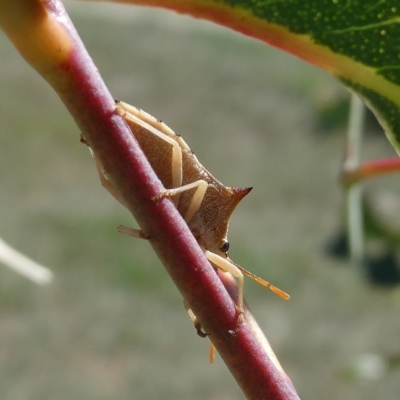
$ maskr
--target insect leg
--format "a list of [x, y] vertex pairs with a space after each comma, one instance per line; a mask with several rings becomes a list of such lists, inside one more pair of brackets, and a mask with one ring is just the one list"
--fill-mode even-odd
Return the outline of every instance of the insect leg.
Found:
[[[207, 337], [208, 335], [202, 328], [197, 318], [185, 301], [184, 303], [185, 309], [186, 309], [191, 319], [194, 324], [196, 331], [199, 336], [203, 338]], [[211, 365], [214, 362], [215, 358], [215, 347], [213, 343], [211, 343], [210, 350], [209, 361]]]
[[[149, 118], [153, 118], [150, 115], [131, 106], [125, 103], [119, 102], [116, 106], [117, 111], [124, 117], [133, 133], [135, 129], [135, 126], [139, 126], [145, 129], [145, 130], [170, 144], [172, 147], [171, 168], [172, 172], [172, 187], [177, 188], [181, 186], [183, 173], [182, 168], [182, 150], [177, 140], [174, 140], [179, 137], [163, 123], [163, 126], [169, 129], [163, 132], [154, 127], [153, 125], [148, 123]], [[173, 200], [176, 206], [179, 200], [179, 196], [175, 196]], [[148, 120], [143, 120], [138, 117], [142, 117], [146, 116]]]
[[290, 300], [290, 296], [287, 293], [268, 282], [254, 274], [248, 271], [239, 265], [235, 263], [233, 263], [243, 274], [249, 277], [254, 280], [258, 283], [268, 288], [277, 295], [286, 300]]
[[124, 116], [123, 111], [135, 116], [146, 123], [150, 125], [158, 131], [166, 135], [167, 136], [171, 137], [179, 143], [180, 147], [184, 150], [190, 151], [189, 147], [183, 139], [173, 131], [170, 127], [160, 120], [157, 119], [150, 114], [145, 111], [140, 109], [121, 101], [116, 101], [116, 105], [117, 109], [120, 109], [120, 114]]
[[238, 279], [238, 295], [237, 306], [239, 314], [238, 325], [239, 326], [243, 320], [244, 310], [243, 301], [244, 303], [243, 297], [243, 293], [244, 277], [241, 271], [233, 264], [228, 260], [218, 255], [207, 250], [204, 251], [206, 257], [210, 261], [218, 268], [226, 272], [229, 272]]
[[[153, 198], [153, 200], [158, 201], [165, 197], [173, 197], [185, 191], [197, 188], [192, 198], [188, 209], [185, 214], [184, 219], [188, 223], [198, 210], [204, 197], [206, 191], [208, 186], [207, 181], [200, 180], [177, 188], [172, 189], [168, 189]], [[117, 227], [118, 232], [128, 235], [135, 238], [146, 239], [150, 239], [140, 230], [139, 230], [121, 225]]]
[[177, 188], [167, 189], [162, 193], [154, 197], [153, 200], [158, 201], [165, 197], [173, 197], [186, 191], [196, 188], [196, 190], [192, 198], [189, 206], [184, 216], [185, 222], [189, 222], [198, 210], [200, 207], [203, 199], [208, 187], [208, 183], [203, 180], [199, 180]]
[[149, 238], [149, 236], [145, 235], [142, 230], [132, 228], [124, 226], [125, 225], [120, 225], [116, 228], [118, 232], [135, 238], [148, 240]]
[[187, 151], [191, 151], [182, 138], [174, 133], [167, 125], [157, 120], [149, 114], [126, 103], [121, 102], [117, 102], [116, 107], [119, 113], [124, 116], [128, 123], [140, 126], [156, 136], [170, 144], [172, 148], [171, 168], [172, 174], [172, 188], [155, 198], [156, 200], [167, 196], [172, 198], [175, 205], [177, 206], [179, 201], [179, 195], [183, 192], [190, 189], [197, 188], [194, 194], [188, 209], [184, 217], [186, 222], [189, 222], [198, 210], [201, 204], [208, 186], [208, 185], [203, 179], [181, 187], [183, 177], [182, 150]]
[[215, 359], [215, 355], [216, 349], [213, 343], [211, 343], [210, 350], [209, 360], [210, 364], [214, 364], [213, 363]]
[[197, 187], [195, 193], [194, 193], [187, 211], [186, 212], [184, 218], [187, 223], [190, 221], [199, 209], [200, 207], [208, 187], [208, 186], [207, 182], [203, 180], [199, 180], [199, 181], [193, 183], [196, 184], [197, 182]]
[[195, 327], [197, 333], [200, 337], [204, 338], [209, 335], [202, 329], [202, 328], [200, 323], [195, 315], [191, 309], [185, 301], [184, 300], [184, 305], [187, 312]]

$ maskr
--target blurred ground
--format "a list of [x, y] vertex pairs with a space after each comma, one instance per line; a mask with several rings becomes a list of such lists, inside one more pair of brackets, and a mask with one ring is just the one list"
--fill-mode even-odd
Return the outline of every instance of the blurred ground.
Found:
[[[400, 388], [399, 371], [384, 360], [400, 354], [399, 327], [400, 291], [371, 288], [357, 272], [325, 257], [322, 250], [327, 239], [340, 224], [342, 195], [337, 182], [344, 138], [339, 129], [328, 135], [319, 134], [317, 110], [326, 99], [343, 96], [344, 90], [330, 76], [290, 56], [226, 29], [163, 11], [115, 5], [67, 3], [71, 17], [114, 96], [142, 108], [166, 122], [187, 141], [203, 164], [226, 185], [255, 186], [236, 212], [230, 228], [231, 258], [290, 293], [293, 299], [287, 303], [247, 279], [245, 289], [246, 299], [302, 398], [316, 400], [398, 399]], [[134, 225], [129, 215], [101, 188], [88, 150], [79, 143], [79, 131], [58, 98], [41, 78], [25, 64], [5, 37], [0, 35], [0, 97], [1, 138], [0, 159], [0, 235], [13, 246], [55, 271], [55, 283], [45, 289], [34, 285], [4, 268], [0, 268], [0, 383], [2, 400], [206, 399], [219, 400], [244, 398], [219, 357], [213, 366], [208, 365], [208, 341], [197, 337], [178, 293], [147, 243], [116, 235], [117, 224]], [[376, 135], [367, 137], [364, 154], [375, 157], [395, 154], [387, 142]], [[399, 177], [390, 177], [367, 185], [400, 191]]]

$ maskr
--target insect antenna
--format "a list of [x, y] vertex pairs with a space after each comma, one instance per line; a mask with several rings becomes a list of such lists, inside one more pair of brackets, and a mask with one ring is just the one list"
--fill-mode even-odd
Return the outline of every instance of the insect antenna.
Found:
[[258, 283], [268, 288], [277, 295], [286, 300], [290, 300], [290, 295], [275, 286], [254, 274], [235, 263], [233, 263], [243, 274], [254, 280]]

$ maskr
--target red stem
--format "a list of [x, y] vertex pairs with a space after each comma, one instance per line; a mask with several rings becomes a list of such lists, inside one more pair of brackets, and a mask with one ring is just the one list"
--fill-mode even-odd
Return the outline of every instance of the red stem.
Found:
[[253, 325], [244, 322], [235, 336], [228, 332], [236, 326], [237, 317], [235, 305], [171, 201], [165, 199], [158, 204], [150, 199], [164, 189], [155, 175], [123, 119], [115, 111], [113, 99], [82, 43], [60, 1], [56, 0], [42, 1], [17, 0], [0, 4], [0, 25], [29, 63], [45, 78], [58, 94], [74, 118], [89, 145], [104, 168], [108, 177], [119, 192], [142, 229], [150, 234], [153, 247], [185, 299], [201, 323], [248, 399], [299, 399], [289, 379], [269, 357], [265, 340]]
[[391, 158], [370, 161], [363, 163], [355, 169], [347, 170], [344, 171], [342, 180], [345, 186], [350, 186], [362, 180], [368, 179], [391, 173], [396, 173], [400, 172], [400, 157], [395, 157]]

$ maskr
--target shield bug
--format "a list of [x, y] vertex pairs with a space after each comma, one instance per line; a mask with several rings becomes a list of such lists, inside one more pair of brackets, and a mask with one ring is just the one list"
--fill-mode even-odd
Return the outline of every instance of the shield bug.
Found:
[[[289, 299], [289, 295], [266, 281], [233, 262], [228, 256], [229, 244], [227, 237], [229, 221], [234, 210], [243, 197], [249, 193], [251, 188], [226, 187], [201, 165], [197, 158], [183, 139], [165, 124], [144, 111], [123, 102], [116, 101], [116, 109], [126, 121], [153, 169], [165, 188], [164, 192], [157, 196], [152, 200], [157, 201], [164, 197], [170, 197], [188, 225], [192, 233], [207, 257], [215, 269], [230, 273], [238, 279], [238, 294], [237, 307], [239, 315], [238, 326], [242, 320], [244, 311], [243, 298], [243, 291], [244, 275], [267, 287], [282, 298]], [[101, 166], [96, 163], [103, 184], [117, 200], [121, 201], [116, 192], [101, 170]], [[137, 238], [146, 238], [140, 230], [119, 226], [118, 231]], [[201, 337], [205, 335], [192, 312], [188, 309], [189, 314], [195, 323], [197, 331]]]

